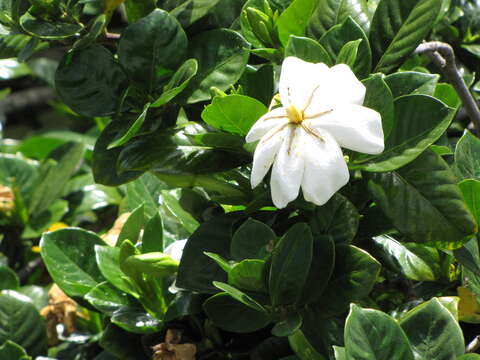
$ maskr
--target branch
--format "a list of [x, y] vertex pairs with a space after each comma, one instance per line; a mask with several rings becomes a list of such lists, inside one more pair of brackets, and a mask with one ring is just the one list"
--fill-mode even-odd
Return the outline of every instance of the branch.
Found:
[[476, 130], [477, 136], [480, 136], [480, 111], [476, 102], [464, 81], [456, 65], [455, 56], [453, 49], [449, 44], [436, 41], [426, 42], [418, 46], [414, 53], [415, 54], [425, 54], [430, 57], [434, 64], [442, 70], [445, 76], [454, 87], [460, 98]]
[[465, 353], [474, 353], [480, 346], [480, 336], [477, 336], [467, 345]]

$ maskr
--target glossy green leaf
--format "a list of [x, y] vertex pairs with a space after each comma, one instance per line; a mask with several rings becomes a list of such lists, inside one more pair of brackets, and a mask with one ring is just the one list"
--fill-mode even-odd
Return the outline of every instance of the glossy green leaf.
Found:
[[447, 360], [456, 358], [464, 353], [465, 349], [464, 344], [464, 340], [461, 328], [451, 313], [441, 304], [437, 298], [434, 298], [429, 301], [418, 306], [411, 310], [400, 320], [400, 324], [407, 336], [413, 349], [416, 358], [425, 359]]
[[154, 216], [149, 219], [145, 225], [144, 232], [142, 238], [142, 252], [145, 253], [154, 252], [158, 251], [163, 252], [164, 248], [163, 229], [163, 224], [162, 219], [158, 211]]
[[312, 232], [315, 236], [320, 235], [329, 235], [336, 244], [351, 242], [356, 235], [359, 224], [360, 216], [355, 206], [346, 198], [344, 196], [337, 193], [324, 205], [315, 208], [314, 212], [311, 214], [309, 223], [311, 227]]
[[125, 222], [118, 236], [116, 246], [120, 246], [124, 240], [129, 239], [132, 243], [136, 243], [139, 238], [142, 229], [145, 221], [144, 214], [144, 208], [143, 204], [134, 209]]
[[156, 8], [156, 4], [155, 0], [126, 0], [124, 4], [125, 4], [125, 9], [127, 18], [130, 24], [131, 23], [135, 22], [146, 16], [150, 13]]
[[323, 356], [318, 353], [315, 349], [309, 342], [301, 330], [297, 330], [295, 333], [289, 336], [289, 343], [292, 348], [298, 357], [302, 360], [327, 360]]
[[[182, 226], [189, 235], [195, 232], [199, 225], [199, 222], [187, 211], [183, 208], [180, 202], [178, 197], [176, 197], [172, 191], [163, 190], [161, 193], [161, 199], [162, 205], [164, 205], [177, 220]], [[178, 194], [178, 192], [175, 193]]]
[[265, 261], [256, 259], [245, 259], [237, 264], [233, 265], [228, 273], [228, 283], [233, 286], [243, 290], [255, 292], [266, 292], [266, 286], [265, 282], [266, 274], [266, 268]]
[[204, 251], [215, 253], [223, 257], [229, 258], [229, 252], [233, 225], [238, 219], [238, 214], [227, 214], [212, 218], [212, 219], [200, 225], [198, 229], [191, 235], [183, 251], [182, 260], [180, 264], [176, 282], [178, 287], [194, 291], [210, 293], [218, 291], [212, 284], [213, 281], [226, 281], [227, 277], [224, 271], [215, 263], [211, 259], [204, 255]]
[[71, 23], [58, 21], [51, 21], [35, 18], [29, 11], [20, 17], [20, 23], [24, 31], [30, 34], [43, 39], [56, 40], [68, 38], [73, 36], [83, 30], [83, 26], [79, 23]]
[[345, 44], [341, 49], [337, 57], [336, 62], [338, 64], [345, 64], [349, 66], [349, 67], [353, 67], [355, 63], [357, 57], [359, 45], [361, 44], [362, 40], [363, 39], [357, 39], [359, 40], [350, 41]]
[[243, 72], [248, 60], [249, 54], [248, 50], [249, 44], [238, 33], [231, 30], [221, 29], [204, 32], [192, 38], [187, 55], [190, 58], [195, 58], [198, 62], [198, 71], [195, 77], [191, 80], [189, 85], [185, 91], [188, 104], [211, 99], [210, 88], [215, 87], [223, 91], [227, 89], [239, 79]]
[[297, 312], [293, 312], [288, 314], [281, 320], [276, 323], [271, 332], [275, 336], [280, 337], [289, 336], [296, 332], [301, 327], [302, 323], [302, 319], [301, 315]]
[[417, 281], [433, 281], [438, 280], [442, 273], [440, 261], [440, 255], [437, 249], [428, 247], [414, 243], [401, 243], [389, 236], [385, 235], [373, 238], [374, 243], [380, 247], [382, 251], [381, 257], [395, 270], [399, 272], [409, 279]]
[[[46, 355], [47, 351], [47, 340], [45, 322], [29, 298], [12, 290], [3, 290], [0, 294], [0, 345], [9, 340], [24, 348], [29, 355], [34, 356]], [[5, 360], [10, 360], [10, 358], [5, 358]]]
[[463, 179], [470, 178], [480, 180], [480, 140], [468, 131], [466, 131], [462, 138], [458, 142], [456, 146], [455, 153], [455, 170], [458, 175]]
[[148, 110], [150, 106], [150, 103], [146, 103], [144, 107], [142, 112], [138, 116], [132, 124], [127, 130], [127, 131], [118, 138], [111, 143], [107, 148], [107, 150], [123, 145], [129, 141], [133, 137], [138, 133], [146, 118]]
[[86, 48], [71, 51], [66, 54], [60, 63], [55, 74], [55, 87], [62, 100], [77, 113], [88, 117], [103, 116], [112, 114], [116, 109], [116, 107], [125, 88], [126, 78], [119, 64], [115, 62], [114, 58], [112, 53], [104, 47], [97, 44]]
[[202, 120], [211, 126], [227, 132], [244, 136], [246, 135], [253, 124], [263, 115], [268, 111], [267, 107], [257, 100], [247, 96], [234, 94], [222, 97], [218, 96], [213, 98], [212, 103], [205, 108], [201, 114]]
[[332, 58], [336, 61], [339, 54], [344, 45], [351, 41], [361, 39], [362, 41], [359, 46], [356, 60], [352, 68], [357, 77], [361, 79], [365, 78], [370, 73], [371, 67], [371, 52], [368, 39], [361, 27], [350, 17], [349, 17], [341, 24], [336, 25], [330, 29], [320, 38], [319, 42], [327, 51]]
[[334, 352], [335, 360], [346, 360], [346, 351], [344, 347], [342, 347], [334, 346]]
[[255, 300], [251, 297], [245, 293], [228, 284], [216, 281], [213, 282], [215, 287], [226, 292], [229, 295], [236, 300], [253, 309], [260, 312], [267, 312], [265, 308]]
[[86, 294], [84, 298], [92, 305], [97, 309], [103, 313], [107, 314], [111, 316], [115, 311], [125, 306], [134, 306], [135, 304], [134, 300], [125, 293], [121, 291], [108, 282], [102, 282], [96, 286]]
[[402, 329], [392, 317], [380, 311], [371, 309], [363, 309], [356, 305], [352, 304], [345, 326], [345, 341], [346, 359], [357, 360], [414, 360], [414, 356], [407, 337]]
[[127, 257], [124, 262], [124, 266], [129, 268], [160, 280], [166, 278], [175, 274], [178, 268], [179, 262], [173, 259], [168, 255], [161, 252], [151, 252], [151, 253], [132, 255]]
[[125, 306], [120, 308], [114, 312], [111, 318], [112, 323], [127, 331], [131, 333], [143, 334], [147, 334], [159, 332], [163, 327], [163, 322], [156, 319], [146, 312], [142, 308], [127, 306]]
[[266, 106], [270, 105], [274, 89], [274, 68], [272, 64], [266, 64], [259, 67], [247, 66], [239, 81], [243, 91], [243, 94], [261, 101]]
[[123, 33], [118, 46], [118, 57], [120, 62], [128, 74], [130, 79], [134, 81], [136, 85], [150, 92], [157, 90], [158, 86], [178, 65], [182, 63], [185, 57], [187, 45], [187, 40], [186, 35], [181, 26], [175, 18], [166, 11], [160, 9], [156, 9], [147, 16], [128, 26]]
[[198, 70], [198, 63], [196, 59], [188, 59], [181, 65], [173, 75], [167, 84], [163, 87], [163, 91], [161, 95], [152, 103], [151, 107], [159, 107], [167, 103], [180, 93], [186, 88], [190, 81], [196, 74]]
[[8, 340], [1, 346], [0, 347], [0, 358], [4, 359], [13, 360], [31, 360], [31, 359], [23, 348], [14, 342]]
[[445, 83], [438, 83], [435, 88], [433, 96], [443, 102], [448, 106], [455, 109], [459, 109], [462, 104], [462, 102], [458, 94], [453, 86], [449, 84]]
[[480, 223], [480, 206], [479, 208], [480, 200], [480, 181], [472, 179], [467, 179], [462, 181], [458, 184], [467, 205], [470, 210], [478, 223]]
[[360, 299], [369, 294], [377, 280], [381, 267], [380, 263], [367, 252], [351, 245], [341, 245], [336, 247], [335, 267], [327, 287], [320, 301], [315, 306], [322, 308], [324, 317], [337, 314], [344, 312], [350, 303]]
[[313, 240], [311, 231], [307, 224], [301, 223], [293, 226], [289, 230], [280, 240], [273, 251], [271, 269], [270, 269], [268, 285], [272, 303], [274, 306], [292, 304], [296, 303], [300, 298], [308, 276], [312, 259]]
[[276, 239], [276, 236], [272, 229], [265, 224], [256, 220], [249, 218], [241, 225], [233, 235], [230, 251], [232, 258], [239, 261], [247, 258], [260, 259], [264, 258], [267, 253], [266, 247], [270, 245], [272, 247]]
[[285, 47], [291, 35], [297, 36], [301, 36], [305, 35], [306, 28], [309, 20], [317, 5], [318, 0], [293, 0], [289, 6], [281, 13], [276, 22], [279, 39]]
[[349, 16], [357, 23], [361, 26], [365, 33], [368, 33], [370, 25], [370, 10], [369, 12], [367, 1], [363, 0], [319, 0], [315, 11], [311, 17], [308, 28], [309, 32], [317, 38], [319, 38], [335, 25], [343, 23]]
[[128, 183], [126, 186], [127, 190], [127, 198], [128, 208], [130, 211], [138, 207], [139, 205], [144, 204], [144, 208], [145, 216], [150, 218], [159, 213], [159, 198], [161, 190], [163, 190], [168, 187], [152, 174], [146, 173], [137, 179]]
[[214, 261], [221, 269], [227, 273], [229, 273], [231, 270], [235, 262], [231, 262], [225, 259], [221, 256], [217, 254], [210, 252], [204, 252], [204, 254]]
[[124, 278], [124, 274], [120, 268], [120, 249], [117, 247], [104, 246], [96, 245], [94, 249], [96, 262], [101, 273], [109, 282], [117, 288], [122, 291], [133, 295], [137, 295], [130, 284]]
[[244, 333], [252, 332], [263, 328], [269, 324], [270, 320], [267, 314], [263, 312], [257, 311], [232, 298], [231, 296], [225, 293], [220, 293], [209, 298], [204, 304], [204, 309], [209, 319], [217, 326], [225, 330], [233, 332]]
[[394, 172], [372, 174], [369, 178], [369, 190], [376, 202], [395, 226], [411, 241], [430, 244], [437, 247], [452, 249], [460, 247], [467, 240], [469, 235], [474, 234], [477, 230], [477, 223], [465, 203], [461, 192], [456, 183], [456, 178], [444, 160], [434, 152], [427, 150], [413, 162]]
[[422, 41], [431, 29], [441, 6], [441, 1], [437, 0], [381, 0], [372, 19], [370, 35], [374, 59], [376, 66], [375, 71], [387, 73], [390, 73], [403, 63], [403, 62]]
[[11, 290], [18, 290], [20, 284], [19, 281], [17, 274], [11, 269], [7, 266], [0, 266], [0, 290], [10, 289]]
[[446, 130], [450, 124], [454, 113], [453, 109], [449, 108], [434, 98], [423, 95], [409, 95], [398, 98], [394, 103], [395, 111], [394, 123], [392, 130], [385, 142], [385, 149], [382, 154], [375, 156], [369, 156], [356, 161], [361, 169], [373, 172], [380, 172], [391, 171], [407, 164], [415, 159], [441, 136]]
[[291, 35], [285, 47], [285, 57], [291, 56], [295, 56], [305, 61], [310, 62], [316, 63], [323, 62], [328, 66], [332, 66], [333, 64], [332, 58], [322, 45], [319, 44], [316, 40], [306, 37], [302, 37]]
[[177, 19], [184, 28], [188, 27], [202, 18], [208, 14], [219, 2], [219, 0], [188, 0], [186, 1], [182, 1], [180, 5], [171, 10], [170, 13], [177, 18]]
[[94, 252], [95, 245], [104, 245], [104, 242], [94, 233], [77, 228], [66, 228], [52, 232], [48, 232], [43, 235], [40, 244], [42, 257], [51, 276], [57, 285], [69, 296], [83, 296], [99, 283], [105, 280], [100, 271], [95, 261]]
[[421, 73], [421, 72], [406, 71], [404, 72], [399, 72], [388, 75], [384, 79], [391, 91], [394, 98], [397, 98], [404, 95], [416, 94], [433, 95], [440, 76], [436, 74]]

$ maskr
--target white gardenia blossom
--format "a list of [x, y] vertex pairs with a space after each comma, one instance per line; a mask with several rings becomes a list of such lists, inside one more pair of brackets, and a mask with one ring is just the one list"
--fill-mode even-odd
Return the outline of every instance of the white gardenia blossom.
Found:
[[173, 259], [177, 261], [180, 261], [183, 254], [183, 250], [186, 244], [187, 240], [177, 240], [169, 245], [163, 252], [168, 255]]
[[247, 142], [259, 141], [255, 151], [251, 179], [252, 187], [256, 187], [263, 179], [273, 164], [270, 183], [273, 202], [277, 208], [283, 208], [297, 197], [301, 186], [304, 199], [318, 205], [324, 205], [349, 179], [349, 171], [340, 147], [368, 154], [380, 154], [384, 148], [384, 139], [380, 113], [362, 106], [366, 89], [347, 65], [341, 64], [330, 68], [322, 63], [309, 63], [295, 57], [287, 57], [282, 64], [279, 87], [279, 91], [282, 107], [275, 108], [260, 118], [252, 127], [246, 137]]

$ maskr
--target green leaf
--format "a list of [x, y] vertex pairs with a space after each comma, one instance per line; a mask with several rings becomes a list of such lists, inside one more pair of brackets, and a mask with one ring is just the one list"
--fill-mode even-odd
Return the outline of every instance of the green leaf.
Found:
[[[14, 291], [10, 290], [3, 290], [0, 294], [0, 345], [9, 340], [24, 348], [28, 354], [34, 357], [47, 354], [47, 340], [45, 322], [29, 298]], [[15, 360], [11, 358], [5, 358], [6, 360]], [[10, 344], [9, 349], [13, 348]]]
[[132, 306], [136, 305], [132, 298], [128, 295], [112, 285], [108, 282], [102, 282], [96, 286], [86, 294], [84, 298], [97, 309], [103, 313], [107, 314], [111, 316], [115, 311], [125, 306]]
[[221, 256], [217, 254], [210, 252], [204, 252], [204, 254], [214, 261], [221, 269], [227, 273], [229, 273], [231, 270], [233, 266], [234, 262], [231, 262], [225, 259]]
[[84, 145], [80, 143], [74, 143], [70, 142], [63, 145], [54, 150], [40, 167], [38, 180], [35, 186], [35, 191], [29, 200], [29, 213], [35, 216], [40, 214], [54, 203], [60, 197], [65, 186], [70, 177], [75, 173], [82, 162], [85, 150]]
[[275, 324], [271, 331], [274, 336], [280, 337], [289, 336], [296, 332], [301, 327], [302, 323], [302, 319], [301, 315], [297, 312], [293, 312], [286, 315], [285, 318]]
[[462, 181], [458, 184], [467, 205], [470, 210], [475, 218], [477, 222], [477, 224], [480, 223], [480, 206], [479, 208], [480, 200], [480, 181], [472, 179], [467, 179]]
[[386, 83], [386, 78], [379, 74], [375, 74], [362, 81], [366, 88], [366, 93], [363, 106], [376, 110], [381, 115], [382, 121], [382, 126], [385, 140], [388, 138], [394, 126], [394, 118], [395, 114], [394, 105], [394, 97], [391, 92]]
[[124, 31], [120, 40], [118, 48], [118, 57], [120, 62], [128, 74], [130, 78], [135, 84], [151, 93], [156, 91], [161, 82], [184, 60], [187, 47], [187, 40], [186, 35], [181, 26], [175, 18], [167, 12], [159, 9], [156, 9], [147, 16], [128, 26]]
[[314, 347], [310, 344], [301, 330], [297, 330], [294, 334], [290, 335], [288, 339], [290, 345], [294, 351], [301, 360], [325, 360], [325, 358], [316, 351]]
[[346, 360], [346, 351], [344, 347], [334, 346], [333, 345], [335, 360]]
[[159, 199], [161, 191], [168, 187], [152, 174], [146, 173], [137, 179], [128, 183], [126, 186], [127, 190], [127, 197], [128, 209], [132, 210], [138, 207], [139, 205], [144, 204], [144, 210], [146, 217], [152, 217], [159, 213]]
[[349, 67], [353, 67], [355, 63], [357, 57], [359, 45], [361, 44], [362, 40], [363, 39], [357, 39], [359, 40], [350, 41], [345, 44], [341, 49], [338, 55], [336, 60], [336, 64], [345, 64], [349, 66]]
[[263, 115], [268, 111], [267, 107], [257, 100], [247, 96], [237, 94], [221, 97], [214, 97], [212, 103], [205, 108], [201, 114], [202, 120], [213, 127], [224, 131], [243, 136], [247, 134], [252, 125]]
[[172, 191], [163, 190], [161, 193], [161, 201], [163, 205], [164, 205], [183, 227], [189, 235], [195, 232], [199, 225], [199, 222], [188, 212], [184, 209], [180, 203], [178, 198], [174, 196]]
[[163, 329], [163, 322], [156, 319], [146, 312], [141, 308], [135, 307], [125, 306], [120, 308], [114, 312], [111, 318], [112, 323], [127, 331], [131, 333], [143, 334], [147, 334], [156, 333]]
[[456, 360], [480, 360], [480, 355], [478, 354], [465, 354], [461, 356], [456, 358]]
[[[132, 139], [122, 150], [118, 159], [118, 166], [121, 171], [142, 171], [153, 170], [156, 174], [177, 175], [209, 174], [229, 170], [238, 166], [251, 162], [251, 158], [242, 148], [243, 138], [221, 133], [220, 138], [215, 138], [215, 134], [206, 132], [205, 128], [198, 124], [189, 123], [181, 129], [168, 131], [164, 131]], [[215, 140], [220, 140], [224, 143], [219, 143]]]
[[421, 73], [421, 72], [406, 71], [391, 74], [385, 77], [384, 79], [391, 91], [395, 99], [404, 95], [416, 94], [433, 95], [440, 76], [436, 74]]
[[33, 304], [36, 308], [39, 311], [48, 305], [48, 290], [44, 287], [33, 285], [26, 285], [17, 290], [18, 292], [30, 298]]
[[260, 312], [267, 312], [265, 308], [255, 300], [249, 296], [245, 293], [228, 284], [216, 281], [213, 282], [215, 287], [226, 292], [229, 295], [236, 300], [253, 309]]
[[309, 20], [308, 30], [315, 38], [319, 38], [334, 26], [343, 23], [348, 17], [352, 17], [353, 20], [361, 26], [365, 33], [369, 33], [370, 21], [370, 13], [367, 2], [366, 0], [319, 0], [315, 11]]
[[468, 240], [468, 236], [474, 234], [477, 230], [477, 225], [474, 218], [470, 212], [456, 183], [456, 178], [444, 160], [434, 152], [427, 150], [414, 161], [394, 172], [373, 174], [369, 176], [368, 188], [374, 199], [394, 225], [400, 231], [411, 241], [429, 244], [436, 247], [451, 249], [458, 248]]
[[312, 255], [313, 241], [311, 231], [307, 224], [299, 223], [290, 228], [288, 232], [282, 237], [273, 252], [268, 284], [272, 303], [272, 306], [294, 304], [300, 299], [309, 272], [312, 259]]
[[293, 0], [289, 6], [281, 13], [276, 22], [279, 39], [285, 47], [289, 39], [290, 35], [300, 36], [304, 35], [309, 20], [318, 3], [318, 0]]
[[305, 61], [310, 62], [317, 63], [322, 62], [329, 66], [333, 66], [333, 61], [326, 49], [315, 40], [310, 38], [290, 35], [289, 39], [285, 47], [285, 57], [292, 56], [297, 57]]
[[391, 171], [401, 167], [414, 160], [441, 136], [449, 126], [454, 114], [453, 109], [449, 108], [439, 101], [431, 97], [423, 95], [409, 95], [398, 98], [394, 103], [395, 111], [394, 124], [391, 132], [385, 143], [385, 149], [381, 155], [362, 157], [361, 160], [355, 161], [362, 170], [373, 172], [380, 172]]
[[193, 59], [188, 59], [180, 66], [171, 78], [168, 83], [164, 86], [162, 94], [155, 101], [151, 106], [153, 108], [162, 106], [170, 101], [176, 96], [182, 92], [187, 86], [192, 78], [196, 75], [198, 68], [198, 64], [197, 60]]
[[273, 246], [276, 239], [276, 236], [272, 229], [263, 223], [253, 219], [249, 218], [237, 229], [233, 236], [230, 248], [230, 253], [233, 259], [240, 261], [241, 260], [249, 258], [257, 259], [261, 259], [265, 257], [267, 253], [266, 247], [270, 245]]
[[371, 309], [363, 309], [356, 305], [352, 304], [345, 326], [345, 347], [347, 359], [364, 360], [414, 360], [414, 356], [407, 337], [402, 329], [392, 317], [380, 311]]
[[381, 248], [382, 252], [382, 258], [395, 270], [399, 272], [408, 279], [418, 281], [437, 281], [442, 274], [440, 254], [437, 249], [424, 246], [414, 243], [401, 243], [389, 236], [385, 235], [372, 238], [375, 244]]
[[376, 66], [375, 71], [387, 73], [393, 72], [396, 68], [402, 64], [405, 60], [427, 35], [431, 29], [433, 25], [441, 6], [441, 1], [437, 0], [381, 0], [376, 10], [372, 21], [370, 34], [374, 59]]
[[138, 133], [146, 118], [148, 109], [149, 109], [151, 103], [147, 103], [144, 107], [142, 112], [138, 116], [132, 124], [125, 133], [111, 143], [107, 148], [107, 150], [123, 145], [129, 141], [133, 137]]
[[[173, 259], [168, 255], [161, 252], [151, 252], [151, 253], [131, 255], [124, 260], [124, 267], [127, 267], [137, 272], [141, 272], [148, 276], [161, 280], [173, 275], [178, 269], [179, 262]], [[122, 255], [122, 248], [120, 253]]]
[[480, 180], [480, 140], [468, 131], [467, 130], [458, 142], [456, 146], [455, 153], [455, 170], [458, 175], [463, 179], [470, 178]]
[[89, 47], [71, 51], [66, 54], [60, 63], [55, 74], [55, 87], [59, 95], [64, 102], [76, 112], [87, 117], [104, 116], [112, 114], [115, 111], [121, 95], [125, 88], [126, 78], [119, 64], [115, 62], [113, 55], [104, 47], [96, 44]]
[[243, 94], [254, 98], [260, 101], [265, 105], [269, 106], [273, 95], [274, 87], [274, 68], [272, 64], [266, 64], [259, 67], [247, 66], [242, 76], [239, 81], [243, 91]]
[[0, 290], [10, 289], [13, 290], [18, 290], [20, 283], [17, 274], [11, 269], [7, 266], [0, 266], [0, 279], [2, 279], [0, 283]]
[[176, 282], [178, 287], [194, 291], [205, 293], [217, 292], [217, 289], [211, 285], [213, 281], [226, 281], [227, 277], [223, 270], [209, 258], [203, 255], [205, 251], [215, 253], [223, 257], [229, 258], [229, 252], [233, 225], [239, 218], [239, 214], [228, 214], [215, 217], [208, 221], [201, 224], [197, 230], [191, 235], [183, 251], [182, 260], [180, 264]]
[[219, 3], [219, 0], [187, 0], [182, 2], [179, 6], [170, 11], [171, 15], [175, 16], [180, 23], [185, 29], [205, 16], [210, 13], [213, 8]]
[[17, 360], [31, 360], [31, 359], [23, 348], [17, 344], [9, 340], [8, 340], [1, 346], [0, 347], [0, 359]]
[[370, 73], [371, 67], [371, 52], [369, 42], [364, 32], [358, 24], [349, 16], [344, 22], [333, 27], [320, 38], [319, 42], [327, 51], [332, 58], [336, 61], [339, 54], [344, 45], [351, 41], [361, 39], [362, 41], [359, 46], [356, 60], [352, 68], [353, 71], [359, 79], [363, 79]]
[[188, 104], [211, 99], [210, 88], [215, 87], [223, 91], [227, 89], [237, 81], [241, 76], [247, 63], [249, 55], [248, 49], [250, 45], [235, 31], [224, 29], [218, 29], [204, 32], [196, 36], [191, 40], [188, 53], [188, 58], [195, 58], [198, 62], [198, 71], [195, 77], [191, 80], [189, 85], [185, 91]]
[[96, 234], [77, 228], [66, 228], [52, 232], [48, 232], [43, 235], [40, 242], [41, 254], [49, 273], [57, 285], [69, 296], [83, 296], [99, 283], [105, 280], [100, 271], [95, 261], [94, 254], [94, 249], [95, 245], [104, 245], [104, 243]]
[[125, 4], [126, 15], [128, 19], [129, 23], [135, 22], [146, 16], [153, 11], [156, 7], [156, 0], [126, 0], [124, 4]]
[[[32, 38], [26, 35], [13, 33], [11, 34], [4, 34], [0, 32], [0, 59], [5, 59], [15, 57], [17, 57], [21, 51], [22, 51]], [[41, 47], [45, 47], [43, 44]]]
[[232, 298], [231, 296], [226, 293], [219, 293], [209, 298], [204, 304], [204, 309], [209, 319], [217, 326], [228, 331], [242, 333], [247, 333], [256, 331], [267, 326], [270, 322], [269, 316], [262, 311], [257, 311]]
[[441, 304], [437, 298], [434, 298], [429, 301], [418, 306], [411, 310], [400, 320], [400, 324], [410, 341], [416, 358], [423, 359], [428, 359], [445, 360], [454, 359], [463, 354], [465, 350], [464, 340], [461, 328], [451, 313]]
[[84, 36], [73, 44], [73, 49], [79, 49], [77, 48], [87, 47], [93, 44], [100, 35], [101, 35], [105, 28], [107, 21], [107, 17], [105, 14], [101, 14], [94, 18], [91, 23], [89, 32]]
[[58, 40], [71, 37], [82, 31], [84, 27], [79, 23], [72, 23], [57, 21], [51, 21], [35, 18], [29, 11], [20, 17], [20, 24], [25, 32], [43, 39], [54, 40]]
[[233, 286], [247, 291], [258, 292], [266, 292], [266, 283], [265, 285], [266, 270], [265, 261], [256, 259], [245, 259], [237, 264], [233, 265], [228, 273], [228, 283]]
[[150, 218], [146, 224], [144, 229], [144, 233], [142, 237], [142, 253], [157, 252], [163, 252], [164, 248], [163, 228], [163, 224], [162, 219], [158, 211], [154, 216]]
[[116, 247], [104, 246], [96, 245], [94, 248], [95, 252], [95, 256], [96, 262], [101, 273], [110, 283], [120, 290], [137, 297], [136, 291], [134, 291], [131, 285], [124, 279], [124, 274], [120, 268], [120, 248]]
[[18, 188], [20, 191], [23, 197], [30, 196], [30, 192], [34, 189], [38, 176], [38, 163], [25, 159], [22, 155], [0, 154], [0, 183], [11, 188]]
[[322, 308], [324, 317], [343, 313], [351, 302], [361, 299], [369, 294], [377, 280], [381, 267], [380, 263], [367, 252], [351, 245], [338, 245], [336, 249], [335, 265], [333, 273], [321, 299], [315, 306]]
[[315, 208], [309, 222], [312, 232], [315, 236], [322, 235], [329, 235], [336, 244], [344, 243], [348, 243], [352, 241], [356, 234], [358, 229], [360, 216], [355, 206], [346, 198], [344, 196], [337, 193], [324, 205]]
[[110, 323], [105, 328], [101, 335], [99, 342], [99, 345], [108, 352], [115, 356], [116, 359], [129, 360], [146, 360], [150, 359], [150, 356], [146, 356], [143, 350], [143, 345], [140, 337], [137, 335], [122, 329], [114, 324]]
[[142, 203], [134, 210], [132, 212], [127, 219], [122, 227], [120, 234], [118, 236], [116, 246], [119, 247], [125, 239], [129, 239], [132, 243], [136, 243], [139, 238], [142, 229], [144, 225], [145, 220], [144, 215], [144, 207]]

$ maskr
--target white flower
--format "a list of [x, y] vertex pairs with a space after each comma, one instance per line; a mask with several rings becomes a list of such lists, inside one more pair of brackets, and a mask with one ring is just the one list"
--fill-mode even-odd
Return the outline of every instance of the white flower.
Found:
[[180, 261], [183, 254], [183, 250], [186, 244], [187, 240], [178, 240], [172, 243], [164, 249], [163, 253], [168, 255], [173, 259], [179, 261]]
[[246, 137], [247, 143], [260, 140], [255, 151], [251, 179], [252, 187], [256, 187], [262, 180], [273, 164], [270, 183], [273, 203], [279, 208], [283, 208], [297, 197], [301, 186], [305, 200], [321, 205], [327, 202], [331, 196], [349, 181], [349, 172], [340, 147], [368, 154], [378, 154], [384, 150], [384, 139], [380, 114], [373, 110], [362, 106], [365, 95], [365, 87], [355, 76], [347, 65], [341, 64], [330, 68], [322, 63], [310, 63], [294, 57], [287, 57], [282, 64], [279, 87], [280, 98], [283, 106], [272, 110], [260, 118], [252, 127]]

